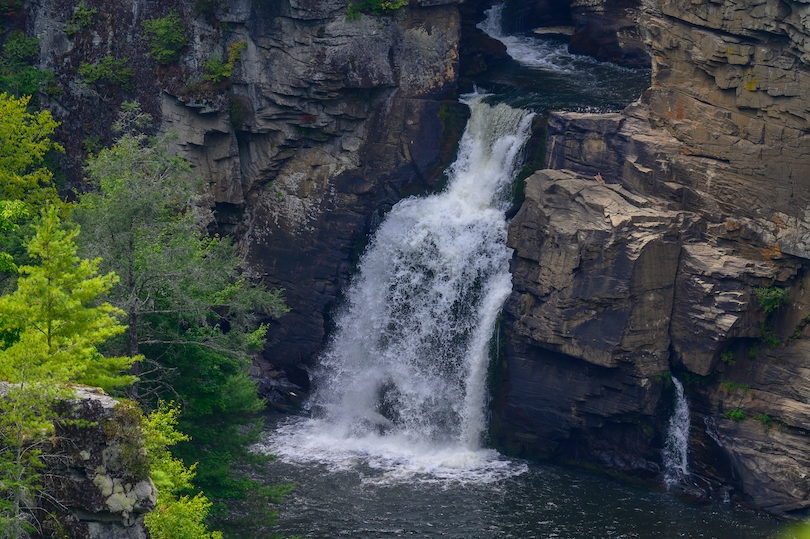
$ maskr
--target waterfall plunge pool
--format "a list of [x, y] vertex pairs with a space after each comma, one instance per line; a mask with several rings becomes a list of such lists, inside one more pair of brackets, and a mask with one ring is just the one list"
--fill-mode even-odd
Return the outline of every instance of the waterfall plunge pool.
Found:
[[[334, 451], [329, 454], [311, 454], [308, 447], [300, 447], [297, 454], [285, 454], [267, 467], [267, 482], [296, 482], [296, 488], [280, 506], [279, 532], [285, 536], [299, 535], [308, 539], [342, 538], [373, 539], [404, 537], [462, 539], [592, 539], [615, 538], [664, 539], [686, 538], [727, 539], [764, 539], [774, 537], [779, 525], [777, 521], [731, 504], [697, 506], [662, 493], [629, 485], [586, 471], [553, 465], [529, 463], [519, 459], [498, 457], [497, 466], [459, 471], [453, 479], [449, 466], [443, 475], [417, 464], [399, 467], [396, 459], [388, 460], [379, 455], [356, 452], [335, 440]], [[273, 439], [279, 428], [294, 430], [308, 418], [271, 416], [268, 420], [270, 437], [266, 449], [273, 451]]]

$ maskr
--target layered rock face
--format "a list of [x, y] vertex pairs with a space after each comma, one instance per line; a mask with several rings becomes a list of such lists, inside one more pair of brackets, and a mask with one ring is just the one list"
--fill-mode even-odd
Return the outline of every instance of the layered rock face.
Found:
[[[720, 497], [730, 491], [735, 498], [776, 514], [803, 513], [810, 505], [810, 438], [806, 429], [810, 387], [807, 369], [808, 259], [808, 118], [807, 81], [810, 59], [805, 49], [810, 29], [802, 24], [803, 3], [705, 2], [648, 4], [640, 26], [653, 56], [653, 86], [621, 114], [554, 113], [549, 121], [546, 164], [550, 169], [527, 179], [527, 199], [510, 226], [509, 244], [514, 248], [514, 292], [506, 304], [507, 370], [497, 430], [503, 441], [519, 450], [582, 462], [644, 478], [654, 477], [664, 465], [660, 454], [673, 395], [667, 379], [673, 374], [685, 382], [691, 413], [690, 449], [691, 495]], [[766, 313], [755, 293], [780, 288], [787, 292], [786, 304]]]
[[[162, 131], [177, 131], [176, 149], [191, 161], [195, 173], [205, 184], [204, 204], [214, 209], [215, 229], [235, 236], [248, 263], [250, 276], [284, 289], [291, 311], [281, 324], [271, 324], [265, 361], [256, 364], [259, 377], [281, 365], [294, 382], [308, 384], [304, 368], [322, 346], [328, 325], [327, 315], [378, 216], [404, 195], [431, 189], [450, 158], [457, 135], [443, 130], [460, 112], [456, 101], [442, 102], [456, 89], [460, 19], [455, 0], [424, 0], [385, 16], [364, 15], [348, 21], [346, 0], [265, 2], [257, 0], [224, 0], [216, 14], [196, 14], [194, 1], [161, 2], [86, 0], [86, 8], [97, 10], [90, 25], [68, 35], [65, 30], [75, 8], [70, 2], [43, 0], [32, 3], [30, 26], [42, 39], [42, 66], [54, 69], [61, 92], [46, 99], [63, 126], [63, 140], [79, 156], [82, 140], [97, 128], [100, 143], [109, 142], [109, 126], [122, 99], [138, 99]], [[177, 63], [161, 67], [150, 59], [142, 22], [173, 12], [180, 13], [189, 42]], [[129, 91], [109, 84], [86, 84], [77, 74], [78, 65], [105, 57], [128, 58], [134, 77]], [[210, 59], [227, 60], [234, 49], [239, 52], [231, 76], [217, 82], [208, 75]], [[78, 163], [65, 163], [70, 175], [78, 175]], [[91, 117], [98, 127], [88, 126]]]

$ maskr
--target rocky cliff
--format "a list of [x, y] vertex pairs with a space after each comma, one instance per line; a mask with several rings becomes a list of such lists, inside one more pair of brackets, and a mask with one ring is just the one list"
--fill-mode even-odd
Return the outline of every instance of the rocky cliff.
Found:
[[[329, 314], [369, 231], [384, 211], [404, 195], [432, 189], [451, 158], [465, 112], [453, 99], [456, 88], [460, 19], [455, 0], [423, 0], [384, 16], [365, 15], [348, 20], [346, 0], [265, 2], [260, 0], [232, 0], [209, 3], [178, 0], [164, 2], [85, 0], [80, 9], [78, 1], [35, 0], [30, 3], [29, 30], [41, 38], [40, 66], [55, 71], [54, 90], [42, 100], [63, 123], [60, 136], [68, 151], [64, 165], [68, 178], [81, 189], [80, 162], [86, 152], [113, 139], [109, 128], [122, 101], [137, 99], [161, 131], [177, 131], [176, 149], [189, 159], [206, 187], [203, 203], [215, 210], [213, 229], [233, 235], [242, 247], [252, 277], [285, 289], [290, 314], [269, 329], [267, 353], [253, 371], [259, 378], [282, 367], [293, 381], [305, 386], [309, 383], [303, 367], [321, 348], [329, 323]], [[173, 12], [180, 14], [188, 41], [177, 62], [163, 67], [150, 57], [142, 23]], [[77, 73], [82, 63], [97, 63], [110, 55], [133, 73], [129, 83], [88, 82]], [[208, 72], [210, 59], [226, 60], [234, 49], [239, 51], [230, 76], [214, 81]], [[90, 14], [85, 25], [72, 24], [81, 9]], [[202, 13], [200, 5], [216, 6]]]
[[[507, 373], [496, 432], [515, 449], [585, 463], [646, 479], [660, 478], [666, 421], [672, 407], [671, 375], [686, 382], [691, 412], [689, 494], [721, 498], [729, 492], [739, 500], [776, 514], [803, 513], [810, 505], [810, 437], [807, 432], [810, 386], [807, 342], [808, 216], [808, 100], [805, 94], [810, 60], [806, 48], [810, 30], [801, 20], [807, 6], [791, 2], [647, 2], [639, 25], [653, 57], [653, 86], [621, 114], [554, 113], [549, 121], [546, 164], [550, 169], [527, 179], [527, 201], [510, 225], [509, 243], [516, 250], [513, 262], [514, 290], [505, 309]], [[779, 295], [779, 302], [768, 307], [766, 294]]]

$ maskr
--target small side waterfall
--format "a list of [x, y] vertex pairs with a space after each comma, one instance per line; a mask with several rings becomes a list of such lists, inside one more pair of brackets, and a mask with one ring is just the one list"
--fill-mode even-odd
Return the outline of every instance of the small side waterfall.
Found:
[[675, 408], [669, 423], [665, 445], [662, 454], [665, 471], [664, 476], [665, 483], [668, 489], [679, 482], [689, 474], [687, 454], [690, 422], [688, 403], [685, 397], [682, 383], [673, 376], [672, 381], [675, 388]]
[[440, 475], [449, 468], [470, 469], [498, 459], [481, 449], [486, 423], [486, 379], [489, 347], [498, 314], [512, 287], [508, 266], [512, 251], [506, 247], [507, 225], [504, 214], [511, 201], [511, 185], [518, 166], [521, 150], [529, 136], [532, 113], [502, 104], [491, 106], [478, 94], [466, 99], [472, 115], [460, 144], [459, 156], [450, 169], [447, 190], [428, 197], [405, 199], [394, 206], [374, 233], [336, 320], [336, 331], [312, 375], [315, 391], [310, 402], [313, 419], [279, 431], [268, 449], [279, 455], [328, 461], [366, 459], [376, 465]]

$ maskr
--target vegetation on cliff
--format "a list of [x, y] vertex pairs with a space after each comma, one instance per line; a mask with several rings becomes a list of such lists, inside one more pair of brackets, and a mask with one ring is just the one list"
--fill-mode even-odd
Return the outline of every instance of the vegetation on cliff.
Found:
[[[253, 494], [270, 500], [288, 488], [262, 489], [258, 483], [233, 475], [232, 463], [251, 461], [247, 445], [255, 441], [260, 427], [252, 415], [264, 406], [247, 374], [253, 352], [263, 346], [265, 329], [259, 319], [277, 317], [287, 312], [281, 293], [253, 285], [240, 275], [239, 259], [229, 239], [207, 234], [205, 216], [195, 206], [197, 187], [190, 179], [188, 163], [165, 152], [167, 140], [150, 138], [136, 132], [146, 118], [135, 106], [129, 106], [119, 127], [124, 131], [116, 143], [87, 162], [87, 172], [96, 189], [75, 203], [61, 201], [43, 159], [48, 151], [61, 149], [49, 140], [57, 124], [48, 112], [30, 112], [28, 99], [0, 94], [0, 241], [6, 248], [0, 257], [0, 267], [6, 278], [5, 294], [0, 297], [0, 380], [5, 381], [0, 407], [0, 537], [23, 537], [46, 526], [39, 513], [42, 499], [53, 495], [45, 490], [40, 475], [54, 422], [63, 422], [54, 403], [71, 397], [70, 383], [88, 384], [126, 393], [150, 413], [143, 421], [145, 454], [152, 479], [160, 488], [156, 513], [146, 520], [153, 537], [222, 537], [221, 532], [209, 532], [206, 521], [212, 508], [220, 524], [227, 524], [225, 500]], [[200, 491], [200, 487], [211, 493], [213, 501]], [[167, 408], [167, 399], [180, 403]]]

